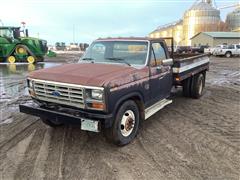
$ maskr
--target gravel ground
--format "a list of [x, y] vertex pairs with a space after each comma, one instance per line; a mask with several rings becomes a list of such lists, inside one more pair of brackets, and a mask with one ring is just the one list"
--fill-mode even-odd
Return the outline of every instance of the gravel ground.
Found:
[[[240, 77], [240, 59], [211, 58], [211, 66], [207, 78], [206, 90], [203, 97], [198, 100], [183, 98], [179, 90], [174, 96], [174, 102], [144, 122], [142, 129], [136, 139], [129, 145], [120, 148], [106, 142], [102, 133], [98, 134], [80, 131], [80, 127], [74, 126], [67, 126], [54, 129], [45, 126], [35, 117], [19, 113], [17, 104], [30, 100], [26, 95], [24, 80], [28, 70], [18, 70], [14, 72], [7, 70], [7, 66], [1, 67], [1, 90], [0, 149], [0, 179], [97, 179], [151, 179], [155, 180], [164, 179], [199, 179], [224, 180], [239, 179], [240, 175], [240, 97], [239, 93]], [[74, 54], [66, 61], [71, 62], [78, 59], [78, 55]], [[56, 61], [52, 59], [47, 61]]]

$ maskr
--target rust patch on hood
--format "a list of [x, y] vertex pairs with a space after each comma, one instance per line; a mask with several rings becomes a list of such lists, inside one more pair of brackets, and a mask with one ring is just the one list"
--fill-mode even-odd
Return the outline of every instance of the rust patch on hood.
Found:
[[79, 64], [70, 64], [58, 66], [56, 67], [39, 70], [30, 73], [29, 78], [44, 80], [59, 82], [75, 84], [90, 86], [105, 87], [114, 87], [118, 86], [146, 77], [148, 74], [146, 68], [140, 70], [135, 68], [122, 65], [108, 64], [86, 63]]

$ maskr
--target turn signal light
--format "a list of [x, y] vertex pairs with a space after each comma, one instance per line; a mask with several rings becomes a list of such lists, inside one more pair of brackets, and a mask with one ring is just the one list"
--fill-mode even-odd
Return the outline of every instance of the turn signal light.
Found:
[[103, 103], [102, 103], [95, 102], [91, 103], [91, 108], [98, 109], [99, 109], [103, 110], [105, 107]]
[[35, 92], [33, 90], [29, 90], [30, 97], [31, 96], [36, 96]]

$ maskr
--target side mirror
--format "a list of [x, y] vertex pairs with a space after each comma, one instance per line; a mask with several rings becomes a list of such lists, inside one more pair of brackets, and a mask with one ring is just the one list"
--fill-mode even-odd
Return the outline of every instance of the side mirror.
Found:
[[165, 66], [172, 66], [173, 64], [173, 59], [164, 59], [166, 60], [162, 60], [162, 65]]

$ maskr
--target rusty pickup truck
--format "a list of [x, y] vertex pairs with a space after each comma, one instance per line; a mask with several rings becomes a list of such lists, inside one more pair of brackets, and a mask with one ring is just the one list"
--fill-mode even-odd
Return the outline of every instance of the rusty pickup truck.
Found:
[[[149, 118], [167, 105], [172, 104], [171, 92], [172, 88], [182, 87], [184, 97], [199, 98], [202, 96], [206, 77], [206, 72], [209, 68], [209, 56], [202, 54], [198, 55], [188, 54], [175, 54], [173, 50], [173, 38], [162, 39], [136, 38], [130, 38], [108, 38], [95, 40], [80, 59], [78, 63], [72, 64], [68, 64], [36, 71], [29, 74], [27, 81], [29, 93], [33, 100], [32, 102], [20, 105], [20, 112], [40, 117], [41, 121], [51, 127], [57, 127], [66, 124], [79, 124], [82, 130], [97, 132], [103, 131], [107, 139], [118, 145], [125, 145], [131, 142], [138, 133], [141, 122]], [[167, 42], [171, 41], [172, 51], [168, 50]]]

